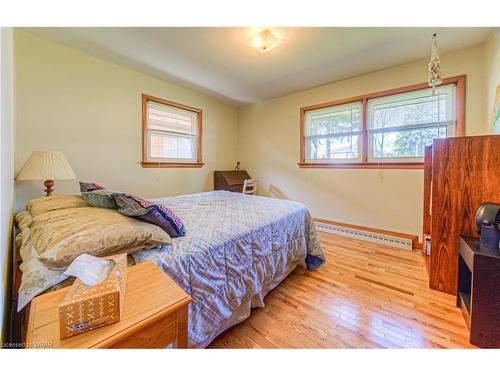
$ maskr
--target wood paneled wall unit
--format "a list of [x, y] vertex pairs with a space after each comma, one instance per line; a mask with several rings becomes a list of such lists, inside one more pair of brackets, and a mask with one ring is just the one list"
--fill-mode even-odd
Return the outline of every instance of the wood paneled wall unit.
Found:
[[457, 294], [459, 239], [460, 235], [477, 237], [475, 222], [475, 213], [480, 204], [487, 201], [500, 202], [500, 136], [484, 136], [460, 137], [444, 139], [435, 139], [431, 151], [427, 150], [424, 174], [424, 221], [423, 226], [425, 234], [431, 234], [431, 247], [429, 279], [431, 288], [451, 294]]

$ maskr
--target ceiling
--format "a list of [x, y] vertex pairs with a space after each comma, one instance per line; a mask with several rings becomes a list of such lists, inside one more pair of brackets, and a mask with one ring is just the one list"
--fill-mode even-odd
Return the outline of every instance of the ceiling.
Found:
[[481, 43], [486, 40], [492, 29], [486, 28], [269, 28], [283, 42], [278, 47], [263, 53], [251, 47], [250, 38], [263, 29], [255, 28], [131, 28], [27, 28], [28, 31], [50, 40], [135, 70], [175, 83], [223, 98], [237, 104], [255, 102], [288, 94], [305, 89], [398, 65], [429, 56], [431, 36], [434, 32], [438, 32], [438, 45], [441, 53]]

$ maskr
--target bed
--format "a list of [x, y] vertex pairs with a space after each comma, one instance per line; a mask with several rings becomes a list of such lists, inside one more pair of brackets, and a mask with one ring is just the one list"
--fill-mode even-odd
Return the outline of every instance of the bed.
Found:
[[[137, 252], [131, 255], [136, 263], [152, 261], [166, 273], [193, 298], [189, 311], [188, 346], [192, 348], [204, 348], [223, 331], [247, 318], [252, 307], [264, 306], [264, 296], [275, 287], [300, 264], [312, 271], [321, 266], [325, 260], [312, 218], [304, 205], [290, 201], [223, 191], [213, 191], [204, 193], [152, 199], [169, 207], [182, 219], [186, 227], [186, 236], [172, 239], [172, 244]], [[46, 270], [55, 283], [61, 282], [63, 278], [59, 272]]]

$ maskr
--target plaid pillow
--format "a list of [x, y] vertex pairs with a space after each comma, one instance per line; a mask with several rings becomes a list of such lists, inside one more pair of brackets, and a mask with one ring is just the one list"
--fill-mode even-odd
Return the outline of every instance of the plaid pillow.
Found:
[[125, 193], [113, 193], [112, 196], [118, 207], [118, 212], [126, 216], [133, 217], [139, 220], [145, 221], [158, 226], [164, 230], [171, 238], [182, 236], [184, 236], [186, 232], [183, 222], [168, 208], [162, 204], [148, 201]]

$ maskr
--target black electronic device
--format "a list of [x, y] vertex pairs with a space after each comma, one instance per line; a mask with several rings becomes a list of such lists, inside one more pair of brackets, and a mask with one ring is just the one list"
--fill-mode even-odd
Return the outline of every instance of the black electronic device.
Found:
[[481, 204], [476, 213], [476, 228], [480, 236], [480, 246], [495, 251], [500, 252], [500, 204], [486, 202]]

